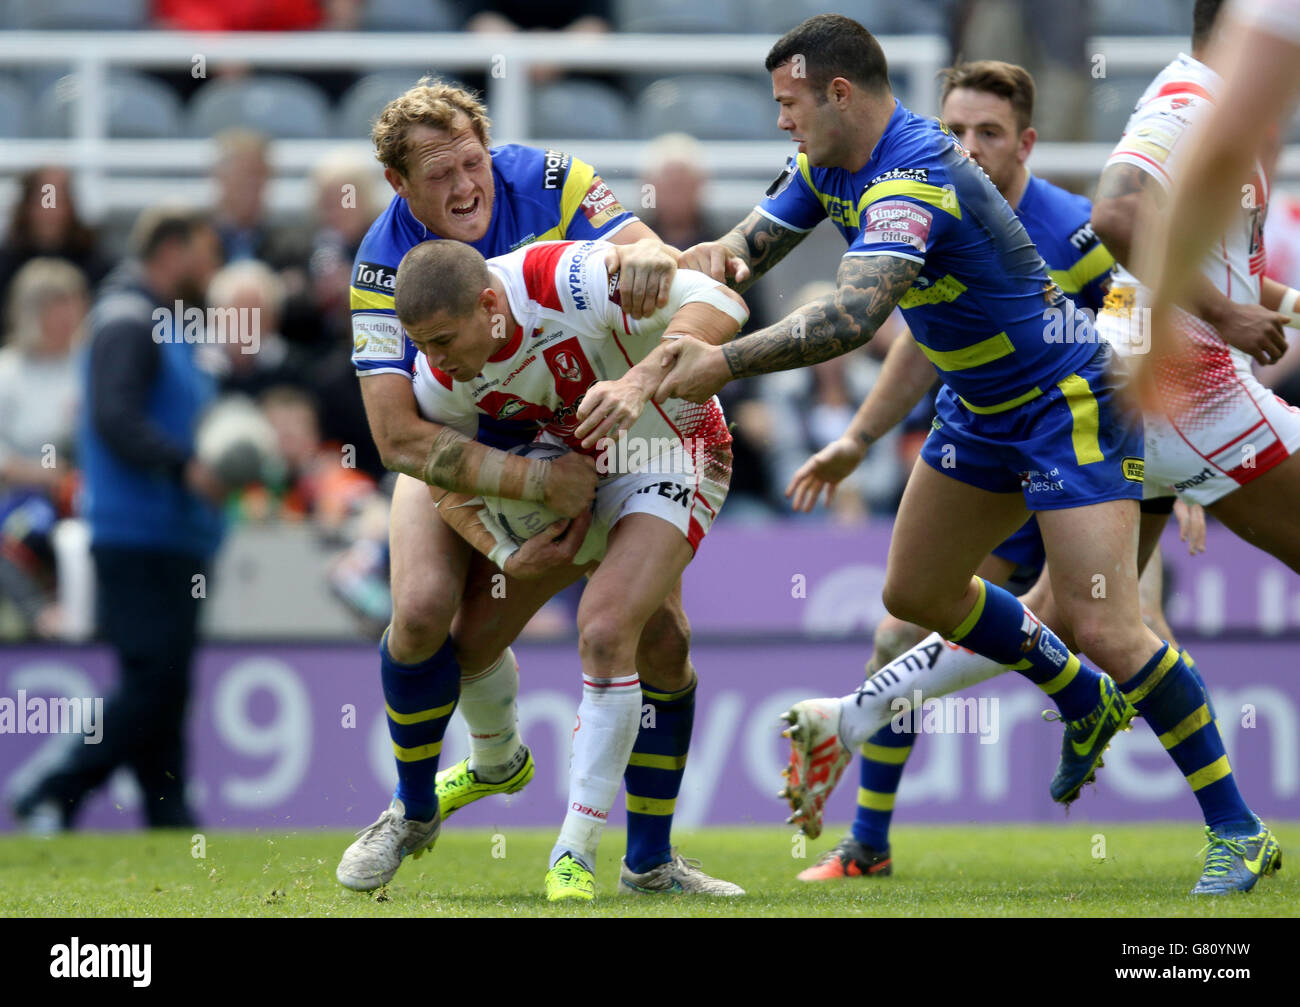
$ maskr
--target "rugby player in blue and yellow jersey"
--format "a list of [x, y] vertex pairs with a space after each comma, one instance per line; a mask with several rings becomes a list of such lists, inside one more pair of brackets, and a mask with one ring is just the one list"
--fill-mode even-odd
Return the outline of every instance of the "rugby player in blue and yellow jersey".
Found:
[[[1210, 828], [1237, 844], [1228, 851], [1243, 863], [1264, 828], [1239, 793], [1204, 692], [1176, 650], [1150, 632], [1139, 615], [1136, 548], [1143, 451], [1140, 419], [1121, 401], [1122, 378], [1109, 345], [1088, 339], [1066, 342], [1062, 332], [1087, 332], [1090, 326], [1052, 280], [1023, 225], [987, 176], [940, 124], [910, 113], [894, 99], [880, 45], [860, 24], [838, 15], [817, 15], [781, 37], [767, 57], [781, 127], [799, 144], [800, 153], [751, 216], [717, 243], [687, 251], [681, 261], [744, 285], [784, 256], [819, 221], [828, 216], [849, 242], [835, 293], [804, 306], [777, 324], [717, 348], [686, 338], [669, 351], [676, 361], [656, 394], [702, 401], [735, 378], [817, 363], [863, 345], [899, 306], [918, 345], [942, 378], [937, 421], [904, 492], [890, 548], [883, 599], [890, 613], [1019, 671], [1049, 691], [1066, 721], [1093, 725], [1086, 740], [1098, 740], [1124, 722], [1126, 698], [1155, 731], [1190, 784]], [[974, 575], [986, 555], [1024, 522], [1028, 512], [1038, 516], [1057, 607], [1075, 642], [1112, 677], [1083, 666], [1060, 639], [1009, 592]], [[787, 791], [797, 821], [820, 808], [853, 756], [840, 734], [839, 700], [798, 704], [789, 714], [792, 752]]]
[[[407, 250], [429, 239], [458, 239], [490, 258], [538, 240], [602, 238], [618, 246], [607, 264], [620, 275], [620, 302], [637, 318], [666, 304], [676, 258], [637, 217], [624, 209], [591, 166], [570, 155], [515, 145], [491, 146], [486, 108], [468, 91], [427, 78], [385, 107], [372, 129], [372, 141], [396, 196], [367, 233], [359, 249], [351, 290], [355, 361], [372, 434], [386, 466], [399, 472], [389, 521], [393, 618], [380, 644], [381, 674], [399, 781], [391, 806], [346, 851], [335, 875], [345, 887], [368, 891], [391, 880], [406, 854], [420, 855], [437, 839], [442, 818], [484, 795], [516, 792], [530, 781], [535, 767], [514, 718], [519, 669], [509, 645], [540, 605], [581, 574], [571, 562], [584, 536], [596, 484], [594, 465], [576, 452], [550, 461], [528, 460], [501, 450], [533, 440], [538, 427], [502, 416], [481, 421], [476, 440], [420, 417], [411, 385], [417, 351], [396, 319], [393, 296], [397, 269]], [[739, 887], [709, 877], [671, 848], [670, 829], [691, 736], [696, 682], [679, 583], [645, 627], [636, 659], [645, 701], [657, 709], [638, 738], [626, 775], [629, 842], [619, 888], [630, 893], [675, 892], [735, 895]], [[433, 500], [445, 492], [541, 500], [565, 518], [575, 518], [572, 534], [559, 522], [503, 560], [509, 611], [493, 602], [496, 570], [456, 531], [477, 509], [450, 509], [441, 516]], [[438, 759], [447, 723], [458, 704], [470, 732], [470, 757], [438, 774]]]

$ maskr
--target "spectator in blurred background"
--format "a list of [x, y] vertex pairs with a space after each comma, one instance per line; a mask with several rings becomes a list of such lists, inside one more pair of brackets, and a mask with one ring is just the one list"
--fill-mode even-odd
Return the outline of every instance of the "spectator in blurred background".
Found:
[[[841, 436], [880, 374], [880, 361], [892, 337], [889, 322], [868, 346], [809, 368], [766, 375], [759, 379], [759, 394], [771, 417], [773, 494], [782, 497], [791, 477], [811, 452], [816, 452]], [[899, 466], [895, 431], [872, 446], [859, 468], [840, 484], [831, 508], [832, 519], [846, 524], [865, 521], [870, 512], [891, 513], [895, 510], [907, 473]], [[792, 300], [795, 305], [805, 304], [833, 293], [835, 284], [817, 280], [802, 287]]]
[[212, 470], [194, 456], [196, 426], [215, 389], [212, 379], [198, 368], [196, 347], [181, 337], [181, 319], [171, 318], [176, 299], [192, 302], [210, 280], [210, 250], [205, 226], [190, 213], [156, 209], [142, 214], [131, 234], [134, 257], [108, 278], [93, 311], [78, 446], [85, 484], [84, 514], [89, 523], [96, 574], [99, 631], [117, 653], [120, 669], [119, 687], [105, 705], [101, 743], [74, 745], [66, 759], [16, 802], [14, 815], [34, 828], [70, 827], [82, 801], [119, 766], [128, 766], [140, 782], [146, 823], [156, 827], [191, 827], [195, 821], [185, 799], [186, 763], [183, 730], [201, 597], [206, 597], [206, 573], [221, 537], [221, 518], [216, 506], [225, 492]]
[[247, 258], [267, 258], [272, 234], [266, 215], [264, 196], [271, 173], [267, 158], [268, 140], [256, 131], [235, 128], [224, 131], [213, 138], [217, 151], [212, 177], [217, 189], [217, 202], [211, 213], [212, 222], [220, 237], [225, 260], [229, 262]]
[[222, 393], [236, 393], [255, 398], [270, 387], [290, 383], [303, 383], [308, 365], [303, 353], [290, 346], [279, 334], [279, 320], [284, 288], [278, 276], [265, 264], [256, 260], [242, 260], [225, 266], [213, 276], [206, 293], [206, 306], [215, 313], [223, 313], [228, 320], [226, 341], [200, 346], [204, 369], [216, 376]]
[[[644, 209], [640, 215], [665, 243], [682, 250], [710, 239], [720, 228], [719, 221], [710, 221], [705, 209], [704, 191], [708, 182], [703, 147], [695, 138], [682, 132], [661, 135], [647, 145], [642, 171]], [[759, 521], [780, 515], [784, 511], [779, 494], [772, 493], [774, 478], [768, 456], [773, 441], [766, 408], [757, 397], [759, 381], [738, 381], [728, 385], [719, 395], [725, 412], [733, 421], [733, 473], [726, 507], [727, 521]], [[751, 315], [747, 328], [752, 332], [766, 325], [760, 297], [750, 298]]]
[[[534, 0], [453, 0], [453, 4], [463, 20], [463, 31], [479, 33], [512, 33], [522, 31], [561, 31], [567, 34], [588, 35], [604, 34], [612, 30], [608, 0], [571, 0], [563, 4], [538, 3]], [[561, 77], [563, 70], [553, 65], [535, 64], [530, 69], [530, 78], [536, 85]], [[479, 83], [470, 76], [469, 82], [478, 87]]]
[[153, 19], [157, 27], [172, 30], [195, 31], [300, 31], [318, 28], [341, 30], [355, 30], [359, 23], [359, 14], [365, 0], [153, 0]]
[[[1040, 138], [1049, 141], [1080, 141], [1088, 139], [1089, 124], [1088, 105], [1094, 72], [1105, 63], [1098, 64], [1086, 50], [1086, 42], [1093, 29], [1093, 3], [1089, 0], [1061, 3], [1056, 0], [957, 0], [950, 22], [952, 62], [992, 59], [1017, 64], [1027, 69], [1038, 85], [1035, 124]], [[917, 110], [934, 114], [937, 109]], [[1115, 97], [1108, 92], [1105, 101]]]
[[313, 171], [315, 218], [273, 243], [268, 253], [283, 279], [285, 291], [280, 331], [291, 347], [298, 376], [288, 382], [310, 388], [322, 406], [320, 417], [323, 438], [355, 447], [358, 468], [379, 480], [386, 473], [371, 436], [352, 362], [352, 323], [349, 293], [352, 266], [362, 239], [378, 211], [374, 195], [382, 177], [373, 160], [344, 148], [325, 155]]
[[0, 352], [0, 594], [11, 602], [20, 614], [25, 632], [47, 638], [58, 636], [58, 609], [53, 600], [54, 557], [51, 538], [56, 521], [70, 513], [75, 474], [72, 465], [72, 443], [80, 391], [76, 351], [87, 309], [87, 287], [84, 275], [76, 266], [55, 258], [32, 259], [19, 270], [10, 288], [7, 342]]
[[81, 269], [91, 287], [95, 287], [108, 271], [108, 263], [99, 252], [96, 232], [79, 219], [69, 173], [61, 167], [41, 167], [25, 173], [19, 180], [19, 194], [13, 206], [9, 227], [0, 251], [0, 297], [4, 296], [15, 274], [30, 259], [40, 256], [66, 260]]
[[647, 204], [642, 218], [666, 243], [682, 250], [707, 240], [718, 231], [716, 222], [710, 222], [706, 216], [703, 203], [703, 192], [708, 180], [704, 165], [704, 147], [694, 138], [682, 132], [658, 136], [647, 145], [643, 170], [643, 204]]

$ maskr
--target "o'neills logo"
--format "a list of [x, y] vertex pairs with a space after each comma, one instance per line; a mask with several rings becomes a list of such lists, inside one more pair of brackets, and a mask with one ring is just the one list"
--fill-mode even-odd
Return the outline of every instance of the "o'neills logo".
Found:
[[571, 810], [580, 814], [595, 818], [602, 821], [607, 820], [607, 812], [603, 812], [597, 809], [582, 804], [574, 801], [571, 805]]
[[517, 376], [536, 360], [536, 354], [531, 354], [502, 380], [501, 387], [505, 387]]

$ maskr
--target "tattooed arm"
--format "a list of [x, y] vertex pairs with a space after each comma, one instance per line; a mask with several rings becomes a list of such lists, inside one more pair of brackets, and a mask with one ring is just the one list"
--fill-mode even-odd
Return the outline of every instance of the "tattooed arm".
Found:
[[695, 340], [682, 339], [677, 346], [667, 347], [669, 371], [660, 384], [655, 401], [676, 397], [698, 402], [705, 401], [732, 379], [815, 364], [843, 354], [865, 344], [888, 317], [920, 271], [920, 263], [893, 255], [847, 255], [840, 264], [837, 290], [827, 297], [808, 303], [778, 323], [717, 348]]
[[742, 293], [780, 261], [810, 233], [793, 230], [754, 210], [739, 224], [717, 241], [700, 243], [681, 253], [678, 268], [696, 269]]

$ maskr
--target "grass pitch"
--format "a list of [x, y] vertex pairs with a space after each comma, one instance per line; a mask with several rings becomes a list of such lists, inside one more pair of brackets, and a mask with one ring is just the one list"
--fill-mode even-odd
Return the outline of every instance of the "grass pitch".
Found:
[[[614, 895], [623, 838], [613, 828], [602, 845], [594, 904], [550, 906], [542, 895], [545, 861], [555, 834], [551, 829], [518, 829], [503, 833], [447, 828], [432, 854], [405, 863], [390, 886], [373, 894], [350, 893], [336, 884], [333, 871], [352, 834], [330, 830], [277, 833], [204, 833], [206, 849], [197, 849], [189, 833], [162, 832], [0, 837], [0, 914], [13, 917], [204, 917], [719, 916], [1034, 916], [1183, 917], [1296, 916], [1300, 886], [1295, 866], [1260, 882], [1249, 896], [1192, 899], [1187, 893], [1200, 874], [1196, 825], [1103, 826], [1092, 823], [1060, 826], [910, 826], [894, 830], [894, 877], [823, 884], [801, 884], [793, 876], [844, 834], [836, 827], [807, 845], [804, 859], [788, 829], [765, 827], [710, 828], [677, 836], [684, 854], [702, 859], [705, 870], [743, 885], [750, 893], [742, 899], [627, 898]], [[1285, 856], [1300, 855], [1300, 823], [1273, 824]]]

